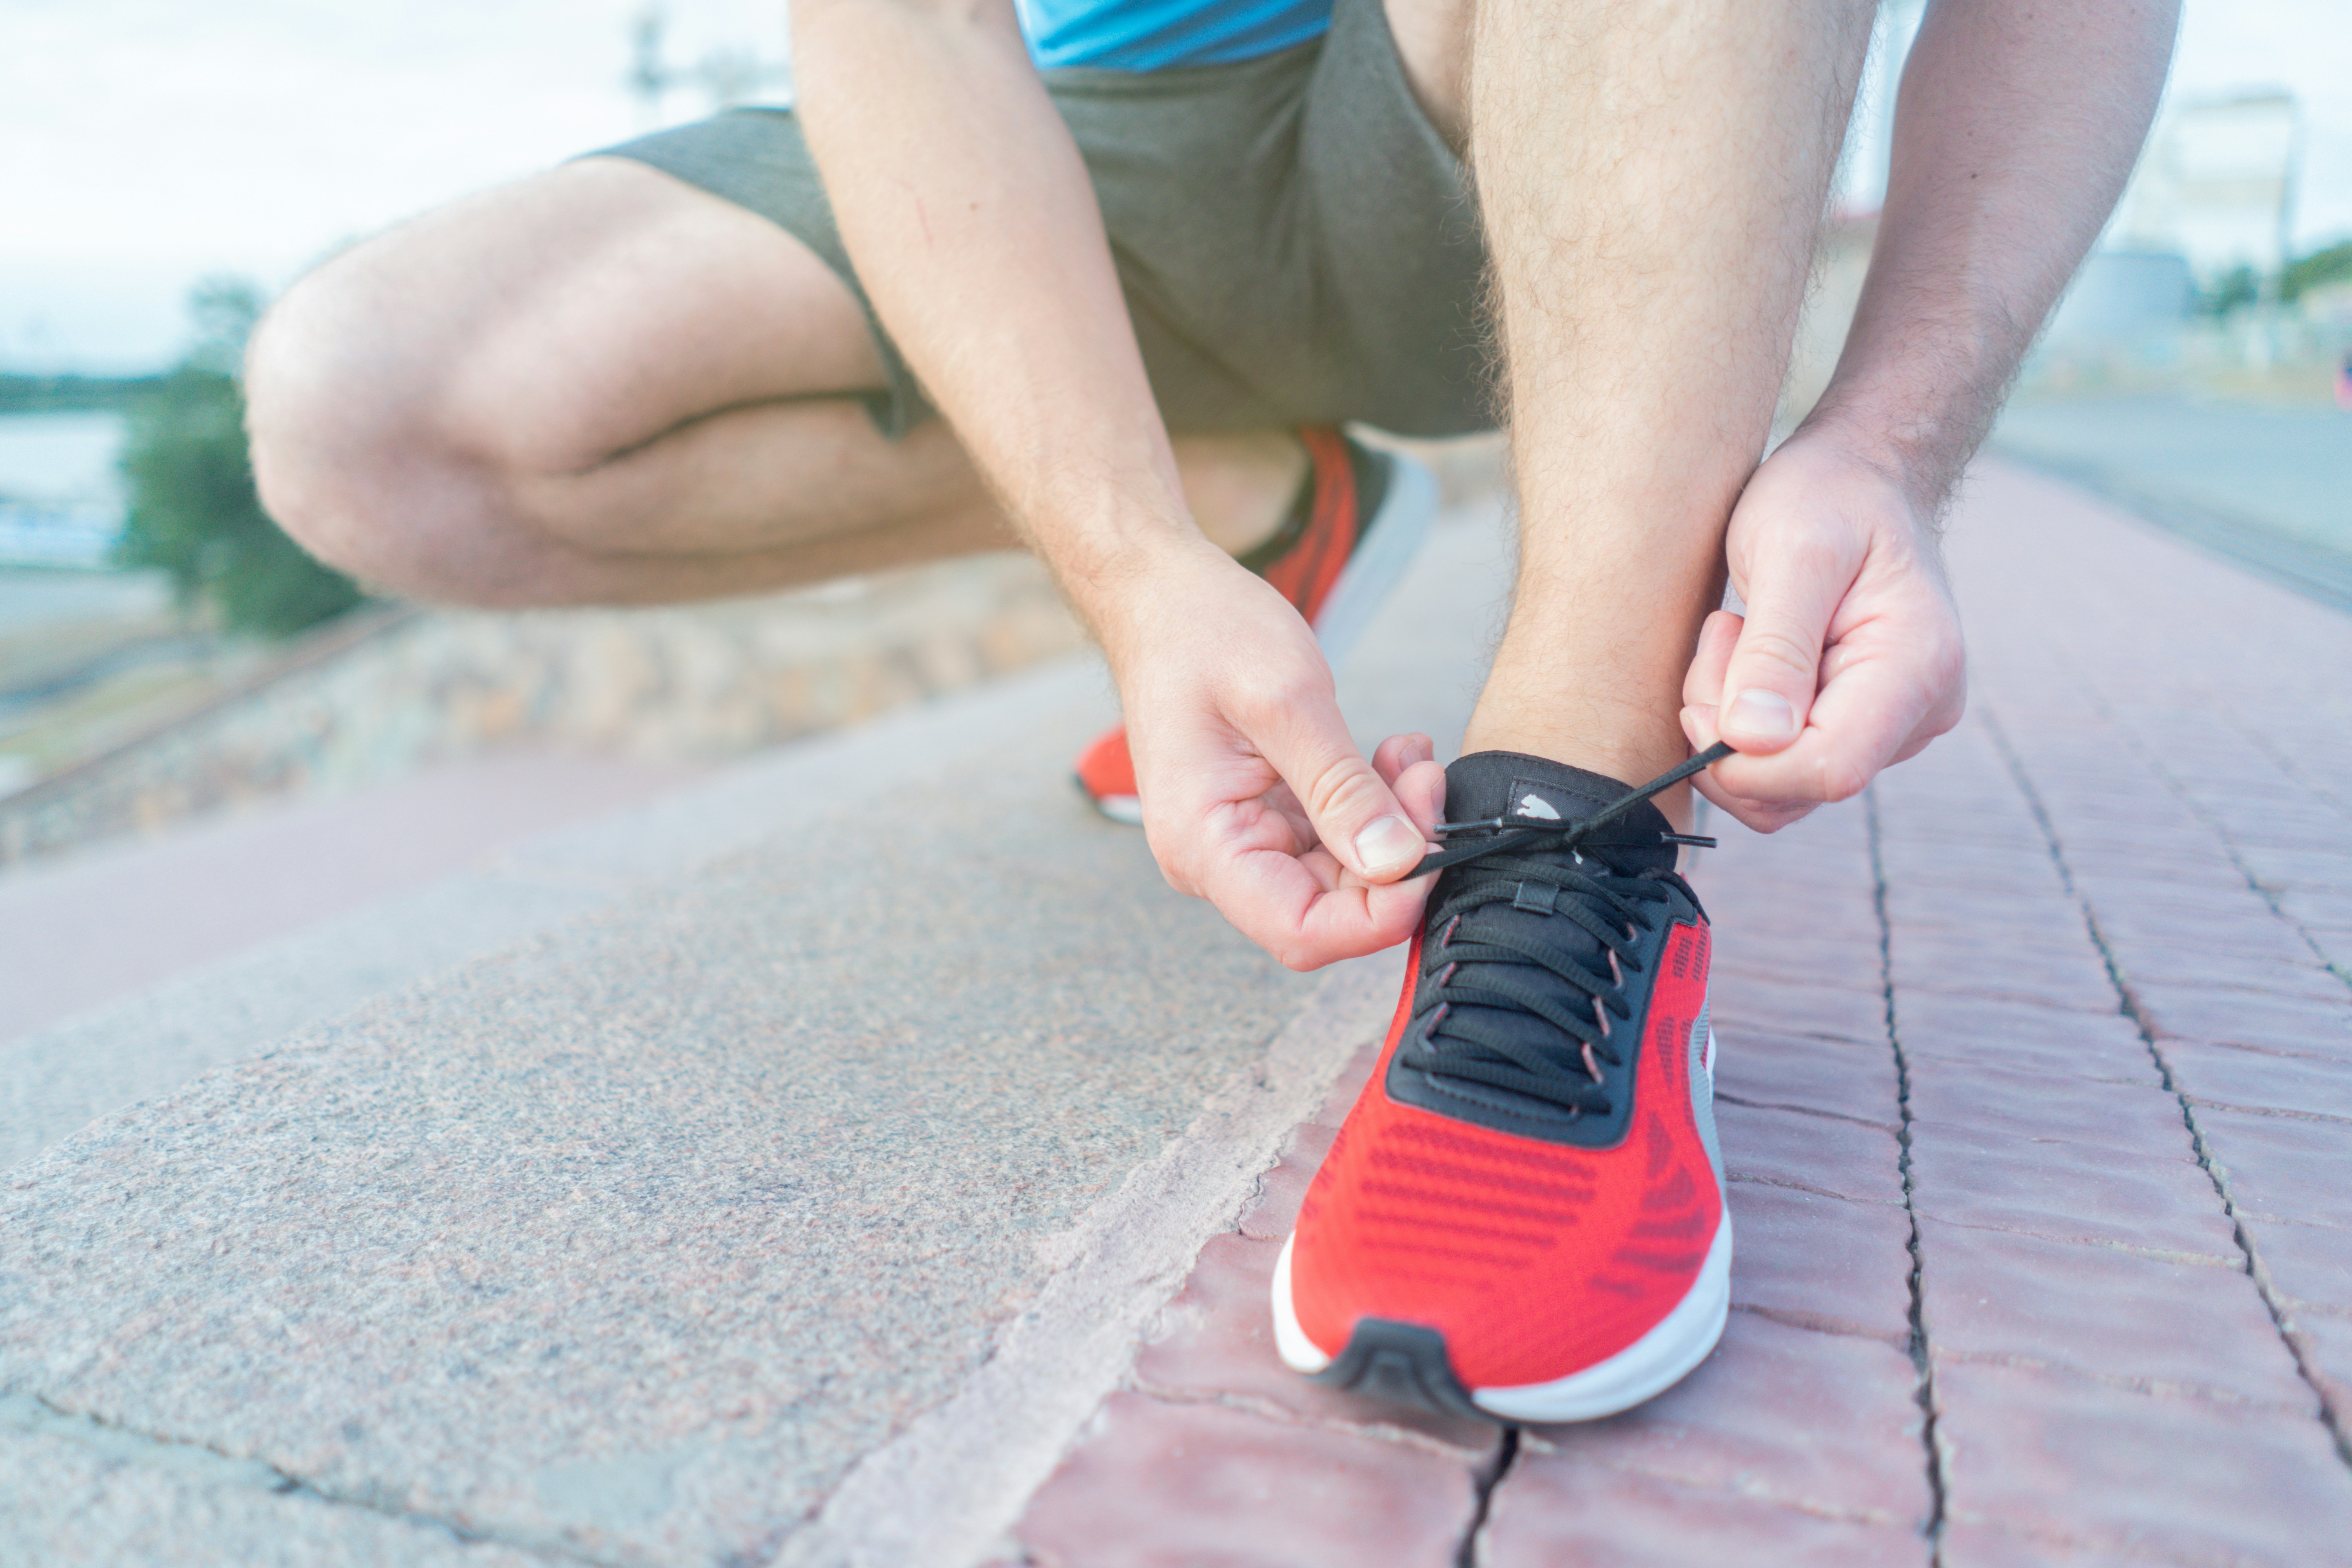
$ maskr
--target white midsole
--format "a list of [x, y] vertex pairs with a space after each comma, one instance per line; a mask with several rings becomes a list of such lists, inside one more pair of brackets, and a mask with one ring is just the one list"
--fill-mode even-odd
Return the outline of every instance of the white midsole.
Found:
[[[1669, 1313], [1633, 1345], [1584, 1370], [1548, 1383], [1470, 1390], [1472, 1401], [1489, 1413], [1514, 1422], [1555, 1423], [1593, 1420], [1622, 1412], [1658, 1395], [1695, 1369], [1718, 1342], [1727, 1321], [1732, 1240], [1728, 1210], [1722, 1213], [1708, 1254], [1691, 1289]], [[1277, 1352], [1290, 1368], [1310, 1375], [1327, 1369], [1333, 1358], [1309, 1340], [1297, 1318], [1291, 1297], [1291, 1261], [1295, 1233], [1279, 1254], [1273, 1282], [1272, 1312]]]
[[1278, 1257], [1272, 1285], [1272, 1310], [1276, 1348], [1281, 1358], [1292, 1370], [1310, 1375], [1325, 1370], [1333, 1360], [1307, 1337], [1296, 1316], [1291, 1289], [1292, 1257], [1296, 1233], [1286, 1238]]
[[1726, 1209], [1696, 1280], [1682, 1300], [1662, 1321], [1630, 1347], [1582, 1371], [1548, 1383], [1474, 1390], [1471, 1398], [1482, 1408], [1510, 1420], [1540, 1423], [1589, 1421], [1616, 1414], [1655, 1397], [1693, 1371], [1717, 1345], [1727, 1322], [1732, 1243], [1730, 1216]]
[[1133, 795], [1110, 795], [1092, 797], [1094, 805], [1106, 817], [1113, 821], [1132, 826], [1140, 826], [1143, 818], [1139, 797]]

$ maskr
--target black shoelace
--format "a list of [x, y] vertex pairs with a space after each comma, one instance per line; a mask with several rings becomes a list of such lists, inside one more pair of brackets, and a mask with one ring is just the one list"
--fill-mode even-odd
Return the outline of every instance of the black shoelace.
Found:
[[[1442, 966], [1416, 996], [1414, 1025], [1397, 1059], [1405, 1068], [1528, 1097], [1576, 1115], [1610, 1115], [1613, 1106], [1603, 1068], [1623, 1066], [1612, 1023], [1633, 1016], [1625, 993], [1627, 976], [1643, 973], [1639, 939], [1653, 929], [1650, 905], [1670, 902], [1669, 869], [1622, 873], [1578, 849], [1590, 836], [1662, 791], [1732, 753], [1720, 742], [1638, 788], [1591, 817], [1556, 821], [1512, 815], [1437, 826], [1448, 847], [1423, 858], [1414, 875], [1466, 866], [1428, 920]], [[1594, 939], [1591, 952], [1581, 955], [1473, 917], [1495, 903], [1567, 920]], [[1531, 1015], [1552, 1026], [1566, 1040], [1548, 1045], [1457, 1011], [1465, 1006]], [[1712, 838], [1665, 833], [1664, 842], [1712, 847]], [[1546, 985], [1529, 968], [1553, 975], [1561, 986]]]

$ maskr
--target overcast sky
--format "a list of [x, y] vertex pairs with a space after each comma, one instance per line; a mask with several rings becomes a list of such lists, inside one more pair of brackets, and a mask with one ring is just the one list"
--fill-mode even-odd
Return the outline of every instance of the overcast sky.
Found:
[[[190, 281], [210, 271], [243, 272], [274, 289], [323, 252], [438, 202], [632, 134], [641, 121], [626, 86], [629, 25], [639, 0], [0, 0], [0, 366], [142, 370], [166, 358], [184, 331], [181, 303]], [[2340, 0], [2190, 0], [2173, 91], [2190, 95], [2282, 83], [2300, 95], [2307, 113], [2307, 155], [2297, 226], [2300, 249], [2352, 234], [2352, 6]], [[673, 0], [670, 53], [677, 64], [725, 45], [782, 58], [785, 33], [782, 0]], [[688, 118], [696, 100], [677, 93], [667, 118]]]

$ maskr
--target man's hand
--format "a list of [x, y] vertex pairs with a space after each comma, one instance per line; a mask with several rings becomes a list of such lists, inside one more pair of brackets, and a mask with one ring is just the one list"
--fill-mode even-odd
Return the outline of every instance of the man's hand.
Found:
[[1330, 670], [1307, 624], [1277, 592], [1204, 542], [1170, 552], [1137, 578], [1117, 610], [1097, 617], [1119, 684], [1150, 845], [1165, 877], [1178, 890], [1209, 899], [1230, 921], [1290, 968], [1303, 970], [1386, 948], [1412, 936], [1431, 879], [1399, 881], [1428, 850], [1428, 831], [1442, 816], [1445, 777], [1427, 736], [1391, 737], [1367, 763], [1339, 713]]
[[1730, 577], [1748, 614], [1717, 611], [1707, 618], [1685, 683], [1683, 725], [1696, 748], [1726, 740], [1740, 752], [1698, 776], [1700, 792], [1748, 826], [1767, 833], [1862, 790], [1881, 769], [1915, 754], [1958, 722], [1965, 703], [1965, 658], [1958, 620], [1927, 516], [1885, 471], [1849, 454], [1832, 436], [1801, 431], [1757, 469], [1733, 511], [1725, 545]]

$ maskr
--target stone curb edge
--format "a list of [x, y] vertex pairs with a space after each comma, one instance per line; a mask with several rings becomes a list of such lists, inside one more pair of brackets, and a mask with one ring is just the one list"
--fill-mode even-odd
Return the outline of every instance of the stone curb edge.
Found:
[[1006, 1534], [1106, 1397], [1115, 1391], [1158, 1313], [1188, 1276], [1203, 1244], [1234, 1225], [1293, 1128], [1314, 1114], [1357, 1047], [1385, 1022], [1393, 974], [1390, 954], [1337, 965], [1256, 1062], [1239, 1070], [1210, 1100], [1191, 1127], [1067, 1231], [1039, 1248], [1055, 1270], [1033, 1305], [1002, 1330], [991, 1356], [950, 1399], [855, 1465], [811, 1524], [786, 1542], [775, 1568], [967, 1568], [1003, 1551]]

